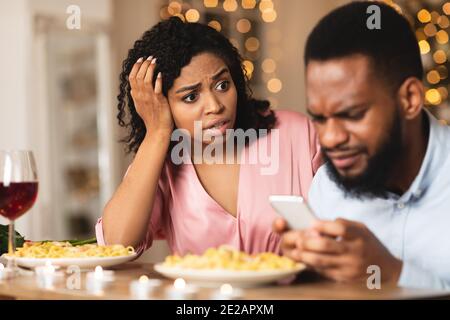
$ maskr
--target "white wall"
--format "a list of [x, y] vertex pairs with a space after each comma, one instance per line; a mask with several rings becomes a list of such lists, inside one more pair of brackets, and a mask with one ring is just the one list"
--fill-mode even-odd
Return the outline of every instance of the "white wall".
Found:
[[94, 20], [100, 23], [107, 23], [111, 22], [112, 14], [112, 6], [110, 0], [28, 0], [30, 11], [33, 14], [39, 14], [58, 17], [67, 16], [66, 11], [67, 8], [72, 5], [76, 5], [80, 7], [82, 20]]
[[28, 12], [27, 0], [20, 0], [14, 1], [0, 0], [0, 39], [2, 46], [0, 65], [0, 94], [2, 98], [0, 104], [1, 115], [0, 120], [0, 148], [3, 149], [15, 148], [26, 149], [31, 147], [28, 137], [27, 114], [27, 100], [28, 96], [26, 91], [27, 79], [28, 58], [30, 35], [30, 18]]
[[[43, 237], [52, 226], [52, 217], [48, 216], [48, 209], [51, 205], [52, 196], [49, 192], [49, 156], [42, 133], [46, 128], [46, 115], [42, 114], [42, 100], [38, 93], [40, 88], [43, 84], [39, 82], [39, 73], [43, 69], [41, 57], [37, 56], [37, 49], [36, 36], [34, 28], [34, 19], [36, 15], [59, 18], [63, 24], [67, 15], [66, 10], [69, 5], [78, 5], [81, 10], [82, 28], [84, 21], [89, 20], [104, 24], [110, 24], [112, 11], [111, 0], [13, 0], [0, 0], [0, 41], [2, 45], [0, 64], [0, 95], [2, 99], [0, 103], [0, 149], [29, 149], [34, 151], [38, 168], [39, 182], [39, 195], [36, 203], [32, 210], [17, 220], [16, 228], [29, 239], [38, 239]], [[0, 218], [0, 223], [6, 223], [5, 219]]]
[[[0, 41], [2, 44], [0, 63], [0, 95], [1, 99], [0, 104], [0, 149], [32, 149], [33, 145], [30, 136], [30, 128], [31, 118], [29, 112], [30, 97], [27, 92], [29, 84], [30, 49], [31, 29], [31, 22], [27, 0], [20, 0], [14, 1], [0, 0]], [[17, 221], [16, 226], [26, 232], [28, 228], [27, 218], [22, 218]], [[0, 223], [6, 223], [5, 219], [0, 218]]]

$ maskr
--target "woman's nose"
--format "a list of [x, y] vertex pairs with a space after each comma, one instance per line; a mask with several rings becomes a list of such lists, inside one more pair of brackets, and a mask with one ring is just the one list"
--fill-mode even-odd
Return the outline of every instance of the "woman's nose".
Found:
[[207, 114], [216, 113], [220, 113], [223, 109], [224, 107], [221, 102], [217, 99], [215, 95], [211, 93], [211, 94], [208, 95], [208, 99], [206, 100], [205, 113]]

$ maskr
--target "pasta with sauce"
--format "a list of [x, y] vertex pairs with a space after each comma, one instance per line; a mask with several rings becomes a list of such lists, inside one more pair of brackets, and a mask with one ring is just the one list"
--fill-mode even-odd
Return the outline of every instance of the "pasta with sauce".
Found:
[[76, 246], [74, 246], [68, 242], [49, 241], [51, 242], [25, 242], [22, 248], [17, 248], [14, 257], [39, 258], [78, 258], [101, 257], [109, 257], [128, 256], [134, 254], [135, 252], [134, 248], [130, 246], [125, 248], [123, 245], [105, 245], [105, 246], [94, 244], [87, 244]]
[[256, 271], [279, 270], [289, 270], [297, 268], [298, 264], [294, 261], [286, 257], [283, 257], [273, 253], [267, 252], [251, 255], [245, 253], [226, 246], [222, 246], [218, 248], [211, 248], [205, 251], [203, 255], [198, 255], [188, 254], [182, 257], [175, 255], [168, 256], [165, 260], [164, 265], [168, 267], [179, 267], [189, 269], [221, 269], [237, 271]]

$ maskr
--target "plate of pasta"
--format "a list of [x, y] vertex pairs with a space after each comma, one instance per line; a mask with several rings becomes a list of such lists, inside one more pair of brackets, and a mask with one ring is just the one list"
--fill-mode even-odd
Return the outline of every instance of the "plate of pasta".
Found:
[[188, 254], [182, 257], [177, 255], [168, 256], [163, 263], [155, 264], [155, 270], [166, 277], [173, 279], [180, 278], [200, 286], [215, 287], [227, 283], [237, 287], [250, 287], [262, 285], [286, 279], [297, 274], [306, 268], [305, 264], [298, 263], [288, 258], [277, 255], [273, 253], [267, 252], [251, 255], [245, 253], [226, 246], [222, 246], [218, 248], [211, 248], [205, 251], [204, 255], [198, 255]]
[[[44, 265], [50, 261], [54, 266], [66, 267], [76, 265], [82, 269], [93, 268], [97, 266], [110, 267], [124, 263], [134, 259], [137, 255], [135, 251], [132, 247], [125, 247], [122, 245], [106, 245], [104, 246], [91, 243], [80, 245], [73, 245], [67, 241], [47, 241], [45, 242], [25, 242], [23, 246], [16, 249], [14, 256], [18, 266], [29, 268], [33, 268], [39, 266]], [[8, 254], [4, 254], [2, 257], [7, 260], [11, 258]]]

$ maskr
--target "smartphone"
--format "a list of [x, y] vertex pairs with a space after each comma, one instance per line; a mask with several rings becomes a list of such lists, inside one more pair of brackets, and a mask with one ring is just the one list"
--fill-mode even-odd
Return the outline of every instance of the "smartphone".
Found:
[[297, 230], [308, 229], [316, 218], [305, 200], [301, 196], [283, 195], [273, 195], [269, 196], [270, 205], [287, 221], [289, 229]]

